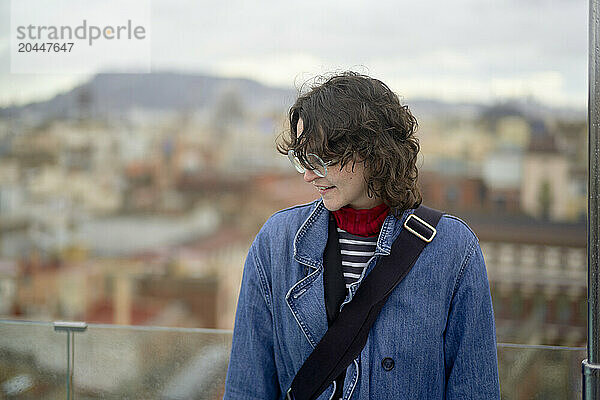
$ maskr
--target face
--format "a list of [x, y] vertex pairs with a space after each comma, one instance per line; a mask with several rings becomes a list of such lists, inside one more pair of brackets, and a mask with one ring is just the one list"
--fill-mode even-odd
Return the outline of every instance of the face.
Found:
[[[307, 169], [304, 174], [304, 180], [308, 183], [312, 184], [322, 197], [325, 207], [331, 211], [335, 211], [347, 205], [355, 209], [365, 209], [372, 208], [384, 202], [377, 197], [369, 198], [367, 195], [367, 186], [364, 177], [364, 166], [362, 162], [357, 162], [354, 166], [354, 171], [352, 171], [352, 162], [350, 162], [340, 171], [339, 164], [333, 164], [327, 167], [327, 175], [323, 178], [319, 177], [312, 171]], [[300, 118], [297, 125], [297, 135], [299, 136], [303, 130], [303, 122]]]

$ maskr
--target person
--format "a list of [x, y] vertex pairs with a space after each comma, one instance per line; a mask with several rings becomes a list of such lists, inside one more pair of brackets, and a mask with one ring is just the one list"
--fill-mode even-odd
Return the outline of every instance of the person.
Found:
[[[391, 245], [402, 230], [404, 222], [423, 201], [418, 186], [417, 156], [420, 148], [416, 135], [417, 121], [410, 111], [382, 81], [353, 72], [346, 72], [326, 77], [299, 96], [289, 112], [290, 129], [279, 137], [277, 147], [320, 195], [317, 200], [277, 212], [268, 219], [251, 245], [245, 262], [235, 321], [230, 359], [226, 379], [224, 399], [284, 399], [295, 375], [324, 335], [340, 309], [351, 302], [362, 282], [377, 266], [378, 259], [390, 254]], [[494, 319], [486, 268], [477, 237], [465, 223], [455, 216], [444, 214], [438, 222], [436, 236], [424, 249], [408, 274], [392, 291], [369, 332], [367, 340], [358, 357], [321, 394], [318, 399], [500, 399]], [[326, 261], [327, 243], [336, 235], [341, 266]]]

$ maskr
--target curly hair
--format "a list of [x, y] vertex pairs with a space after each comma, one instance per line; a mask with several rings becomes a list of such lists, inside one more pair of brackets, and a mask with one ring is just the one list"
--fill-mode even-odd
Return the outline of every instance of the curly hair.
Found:
[[[416, 207], [421, 204], [422, 198], [418, 185], [417, 155], [420, 149], [418, 138], [414, 135], [419, 124], [406, 105], [401, 105], [397, 95], [390, 90], [388, 86], [379, 80], [353, 72], [344, 72], [333, 76], [317, 78], [314, 85], [302, 95], [302, 88], [300, 94], [288, 115], [290, 127], [277, 138], [277, 151], [285, 155], [292, 149], [298, 156], [301, 163], [308, 167], [305, 154], [316, 153], [324, 160], [332, 160], [342, 168], [349, 163], [364, 162], [367, 196], [381, 198], [397, 218], [407, 209]], [[303, 133], [297, 138], [297, 124], [300, 117], [303, 122]]]

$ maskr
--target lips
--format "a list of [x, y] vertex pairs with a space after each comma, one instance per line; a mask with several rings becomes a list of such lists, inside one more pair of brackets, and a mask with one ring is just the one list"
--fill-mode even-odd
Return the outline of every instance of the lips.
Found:
[[315, 186], [319, 192], [320, 193], [322, 194], [327, 192], [336, 187], [334, 186], [319, 186], [315, 185]]

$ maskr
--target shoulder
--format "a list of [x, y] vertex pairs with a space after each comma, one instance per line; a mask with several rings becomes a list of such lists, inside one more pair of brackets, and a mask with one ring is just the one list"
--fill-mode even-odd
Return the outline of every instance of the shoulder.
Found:
[[441, 242], [440, 243], [447, 255], [448, 259], [454, 259], [454, 271], [458, 273], [455, 282], [455, 289], [467, 269], [470, 273], [479, 276], [479, 280], [487, 282], [485, 262], [482, 255], [478, 237], [465, 221], [451, 214], [445, 214], [438, 223]]
[[446, 271], [443, 275], [447, 277], [447, 282], [451, 284], [452, 289], [449, 293], [455, 293], [465, 274], [469, 275], [470, 279], [476, 280], [480, 284], [487, 282], [485, 262], [482, 255], [478, 237], [468, 224], [463, 219], [451, 214], [444, 214], [439, 221], [436, 227], [437, 232], [436, 236], [426, 249], [430, 261], [435, 264], [437, 269], [441, 271]]
[[469, 227], [467, 223], [458, 217], [451, 214], [443, 214], [438, 224], [437, 228], [438, 232], [442, 231], [443, 232], [450, 235], [455, 237], [459, 240], [465, 240], [470, 242], [474, 241], [478, 242], [478, 238], [472, 229]]
[[256, 242], [269, 242], [285, 240], [293, 240], [297, 232], [305, 221], [309, 218], [318, 205], [320, 198], [309, 203], [297, 205], [280, 210], [271, 215], [263, 225], [256, 237]]
[[266, 234], [273, 233], [273, 231], [280, 232], [283, 230], [295, 229], [294, 234], [316, 208], [320, 200], [320, 198], [309, 203], [297, 205], [280, 210], [271, 215], [264, 224], [259, 234]]
[[317, 199], [308, 203], [292, 206], [278, 211], [273, 214], [267, 221], [267, 223], [275, 223], [283, 220], [287, 221], [291, 219], [301, 219], [301, 223], [314, 211], [321, 199]]
[[458, 217], [450, 214], [443, 214], [436, 227], [437, 232], [435, 238], [428, 246], [427, 254], [438, 262], [442, 263], [447, 266], [454, 265], [457, 269], [466, 262], [473, 254], [479, 246], [479, 241], [476, 235], [466, 222]]
[[294, 240], [298, 231], [303, 224], [311, 215], [318, 205], [318, 200], [309, 203], [293, 206], [276, 212], [269, 217], [256, 236], [251, 246], [250, 252], [254, 255], [256, 261], [259, 269], [262, 269], [267, 281], [271, 281], [271, 268], [285, 263], [293, 252]]

